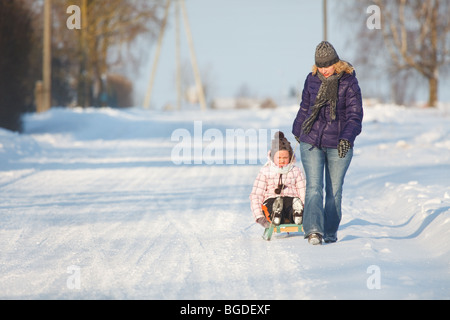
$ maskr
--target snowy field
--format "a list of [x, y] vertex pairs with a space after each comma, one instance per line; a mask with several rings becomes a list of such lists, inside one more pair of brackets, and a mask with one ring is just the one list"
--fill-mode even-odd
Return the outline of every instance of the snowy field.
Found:
[[[310, 246], [301, 234], [277, 235], [269, 242], [262, 240], [263, 228], [253, 222], [248, 198], [255, 177], [264, 160], [272, 129], [283, 130], [295, 146], [290, 130], [298, 106], [266, 110], [190, 111], [166, 113], [135, 108], [126, 110], [102, 109], [54, 109], [42, 114], [31, 114], [24, 117], [25, 133], [20, 135], [0, 129], [0, 299], [354, 299], [450, 299], [450, 107], [443, 105], [433, 110], [379, 105], [365, 108], [363, 132], [356, 140], [355, 155], [345, 181], [343, 199], [343, 217], [336, 244]], [[243, 146], [230, 134], [246, 138]]]

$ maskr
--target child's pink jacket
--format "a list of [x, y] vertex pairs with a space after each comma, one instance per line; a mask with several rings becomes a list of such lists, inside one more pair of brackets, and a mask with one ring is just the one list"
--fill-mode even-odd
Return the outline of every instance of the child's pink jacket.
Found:
[[[306, 180], [303, 171], [293, 163], [281, 169], [276, 166], [270, 159], [260, 170], [258, 175], [255, 180], [252, 191], [250, 195], [252, 213], [255, 221], [259, 218], [265, 216], [262, 210], [262, 205], [268, 198], [275, 198], [279, 196], [290, 197], [296, 197], [301, 199], [303, 204], [305, 200]], [[281, 194], [276, 194], [275, 191], [278, 187], [280, 172], [282, 172], [282, 180], [285, 187]]]

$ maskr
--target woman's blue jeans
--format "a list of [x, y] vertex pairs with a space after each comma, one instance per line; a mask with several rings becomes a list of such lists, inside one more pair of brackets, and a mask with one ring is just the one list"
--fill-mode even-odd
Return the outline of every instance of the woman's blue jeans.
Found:
[[[306, 143], [301, 142], [300, 147], [302, 164], [304, 168], [306, 177], [306, 190], [305, 205], [303, 219], [303, 226], [305, 238], [314, 233], [322, 234], [323, 239], [327, 242], [333, 242], [337, 241], [337, 231], [342, 217], [341, 206], [342, 193], [344, 178], [351, 161], [353, 154], [353, 149], [349, 150], [345, 158], [339, 158], [338, 153], [336, 148], [318, 148]], [[324, 183], [324, 173], [325, 175], [325, 205], [323, 195]]]

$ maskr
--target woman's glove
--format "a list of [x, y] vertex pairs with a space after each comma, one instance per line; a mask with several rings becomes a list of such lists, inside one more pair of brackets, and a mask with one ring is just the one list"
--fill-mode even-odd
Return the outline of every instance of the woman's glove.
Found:
[[338, 153], [339, 158], [345, 158], [345, 157], [347, 153], [351, 147], [351, 145], [349, 141], [344, 139], [340, 139], [342, 140], [339, 140], [339, 143], [337, 147]]

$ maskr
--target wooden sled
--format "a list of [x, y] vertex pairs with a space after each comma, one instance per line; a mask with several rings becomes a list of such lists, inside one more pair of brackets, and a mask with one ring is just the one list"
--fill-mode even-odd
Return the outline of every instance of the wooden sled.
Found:
[[[302, 225], [293, 224], [291, 223], [285, 224], [281, 224], [277, 226], [271, 223], [269, 227], [264, 230], [263, 239], [267, 241], [270, 241], [274, 232], [277, 233], [302, 232], [303, 232], [303, 228]], [[267, 207], [263, 205], [262, 208], [267, 220], [271, 222], [269, 215], [269, 213]]]
[[270, 227], [265, 229], [263, 236], [262, 236], [264, 240], [269, 241], [270, 241], [274, 232], [277, 233], [282, 233], [299, 232], [303, 232], [303, 228], [302, 225], [292, 224], [281, 224], [277, 226], [276, 226], [272, 224], [271, 225]]

